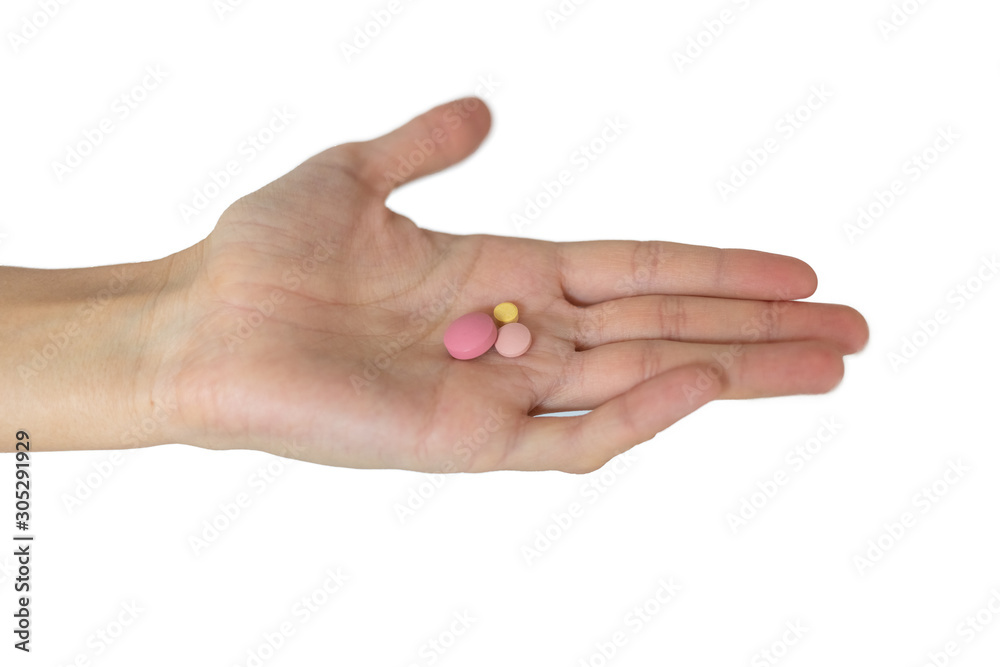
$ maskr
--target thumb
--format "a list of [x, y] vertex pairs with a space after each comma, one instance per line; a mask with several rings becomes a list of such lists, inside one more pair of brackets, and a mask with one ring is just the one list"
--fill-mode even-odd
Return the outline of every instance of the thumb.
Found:
[[387, 134], [372, 140], [357, 143], [353, 146], [360, 163], [359, 173], [363, 181], [384, 198], [397, 187], [452, 166], [472, 154], [484, 140], [491, 126], [491, 115], [484, 101], [474, 96], [441, 105], [426, 112]]

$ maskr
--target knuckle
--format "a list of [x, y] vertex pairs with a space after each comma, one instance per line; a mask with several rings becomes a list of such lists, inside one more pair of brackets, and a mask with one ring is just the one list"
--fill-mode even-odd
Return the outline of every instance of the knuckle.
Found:
[[624, 290], [629, 295], [634, 295], [642, 292], [644, 288], [654, 282], [665, 261], [663, 244], [655, 241], [642, 241], [635, 243], [630, 263], [630, 276], [624, 281]]
[[660, 333], [666, 339], [679, 340], [687, 326], [687, 320], [688, 316], [686, 308], [682, 299], [675, 297], [668, 296], [658, 299], [657, 313]]

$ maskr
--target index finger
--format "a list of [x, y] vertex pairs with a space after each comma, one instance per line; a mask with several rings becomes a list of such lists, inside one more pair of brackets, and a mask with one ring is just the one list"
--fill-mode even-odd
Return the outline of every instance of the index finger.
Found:
[[762, 300], [792, 300], [806, 298], [816, 290], [817, 276], [808, 264], [793, 257], [751, 250], [718, 248], [657, 241], [587, 241], [557, 244], [558, 263], [565, 297], [576, 305], [589, 305], [628, 296], [659, 294], [736, 298]]

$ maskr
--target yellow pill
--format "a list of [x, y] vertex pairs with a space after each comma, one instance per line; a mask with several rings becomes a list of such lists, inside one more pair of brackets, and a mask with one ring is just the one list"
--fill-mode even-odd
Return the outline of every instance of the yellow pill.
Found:
[[501, 326], [505, 324], [516, 323], [518, 320], [518, 310], [514, 303], [509, 302], [505, 302], [496, 306], [494, 310], [494, 318]]

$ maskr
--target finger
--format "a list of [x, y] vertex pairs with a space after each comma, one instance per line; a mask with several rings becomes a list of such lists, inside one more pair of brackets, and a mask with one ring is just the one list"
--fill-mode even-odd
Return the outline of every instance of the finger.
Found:
[[763, 342], [823, 340], [838, 346], [844, 354], [855, 353], [864, 347], [868, 338], [868, 326], [861, 314], [852, 308], [840, 305], [786, 301], [759, 301], [700, 297], [651, 295], [612, 300], [577, 310], [572, 338], [578, 350], [591, 349], [600, 345], [631, 340], [656, 339], [704, 343]]
[[371, 140], [352, 145], [360, 166], [358, 170], [361, 180], [384, 198], [396, 187], [442, 170], [459, 162], [473, 153], [486, 137], [491, 125], [491, 115], [484, 101], [474, 97], [457, 100], [437, 107], [426, 112], [387, 134]]
[[751, 250], [727, 249], [654, 241], [590, 241], [562, 244], [557, 248], [563, 290], [568, 300], [579, 305], [587, 305], [628, 296], [655, 294], [666, 294], [776, 300], [802, 299], [815, 292], [817, 277], [809, 265], [796, 258]]
[[719, 345], [661, 341], [632, 341], [606, 345], [574, 354], [575, 359], [564, 365], [567, 371], [535, 410], [536, 414], [557, 411], [592, 409], [649, 378], [692, 364], [708, 368], [712, 377], [725, 377], [725, 388], [720, 397], [726, 399], [741, 399], [803, 394], [818, 394], [830, 391], [842, 380], [844, 369], [842, 354], [836, 347], [820, 341]]
[[560, 470], [577, 473], [590, 472], [599, 468], [612, 458], [638, 444], [646, 441], [719, 395], [722, 387], [718, 379], [699, 384], [705, 369], [694, 366], [673, 369], [653, 377], [612, 398], [586, 415], [571, 417], [531, 417], [524, 425], [504, 467], [521, 470]]

